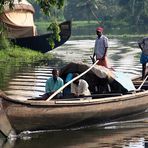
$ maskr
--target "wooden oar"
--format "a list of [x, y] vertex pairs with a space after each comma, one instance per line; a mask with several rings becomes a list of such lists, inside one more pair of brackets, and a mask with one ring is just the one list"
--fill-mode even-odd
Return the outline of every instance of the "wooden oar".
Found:
[[46, 101], [49, 101], [55, 96], [59, 93], [70, 84], [74, 81], [80, 78], [81, 77], [93, 68], [98, 62], [98, 60], [96, 61], [95, 62], [92, 66], [82, 73], [76, 77], [72, 79], [72, 80], [68, 82], [63, 86], [60, 88], [49, 97]]
[[148, 74], [141, 84], [137, 90], [140, 90], [143, 85], [148, 78]]

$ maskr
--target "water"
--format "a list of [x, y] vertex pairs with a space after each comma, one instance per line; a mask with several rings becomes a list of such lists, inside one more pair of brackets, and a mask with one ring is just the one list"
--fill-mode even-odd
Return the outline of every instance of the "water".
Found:
[[42, 148], [47, 148], [51, 147], [56, 148], [105, 148], [145, 148], [148, 143], [148, 131], [147, 127], [138, 128], [140, 127], [133, 128], [129, 127], [128, 127], [126, 124], [126, 127], [122, 128], [116, 128], [118, 129], [110, 128], [106, 129], [100, 128], [96, 126], [79, 130], [75, 131], [67, 131], [51, 132], [37, 133], [33, 134], [33, 133], [25, 137], [25, 136], [21, 139], [17, 139], [16, 141], [12, 140], [3, 141], [2, 146], [3, 148], [7, 147], [8, 148], [16, 147], [14, 148], [32, 148], [34, 147], [39, 148], [44, 147]]
[[[119, 148], [143, 148], [148, 147], [148, 112], [146, 112], [125, 118], [115, 122], [101, 125], [95, 125], [88, 127], [82, 127], [79, 129], [68, 129], [64, 131], [41, 131], [27, 132], [21, 133], [20, 137], [16, 140], [11, 139], [7, 140], [0, 138], [0, 147], [5, 148], [5, 147], [12, 148], [10, 147], [21, 148], [31, 148], [35, 147], [38, 148], [42, 147], [65, 148], [65, 147], [72, 148], [112, 148], [110, 147]], [[17, 99], [24, 99], [30, 98], [34, 96], [38, 96], [44, 93], [45, 82], [50, 75], [51, 77], [51, 72], [53, 65], [48, 66], [48, 62], [47, 65], [30, 67], [27, 70], [27, 66], [15, 71], [15, 75], [11, 76], [11, 80], [9, 74], [5, 73], [9, 79], [7, 85], [3, 88], [6, 93], [11, 97], [15, 97]], [[131, 78], [141, 74], [141, 65], [139, 62], [140, 49], [139, 49], [135, 40], [124, 42], [121, 40], [114, 39], [110, 39], [110, 47], [108, 50], [108, 54], [110, 66], [119, 71], [125, 72]], [[91, 64], [91, 60], [88, 56], [92, 55], [92, 51], [94, 44], [94, 40], [70, 40], [64, 45], [52, 51], [50, 51], [65, 62], [63, 64], [60, 60], [54, 64], [61, 63], [60, 67], [66, 63], [73, 61], [85, 62]]]

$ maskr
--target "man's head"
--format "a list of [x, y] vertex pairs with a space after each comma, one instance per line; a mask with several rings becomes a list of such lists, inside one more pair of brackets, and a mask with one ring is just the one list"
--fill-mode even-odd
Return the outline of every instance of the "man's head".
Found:
[[[76, 77], [80, 75], [78, 73], [74, 73], [73, 76], [74, 79]], [[79, 83], [79, 79], [78, 79], [73, 82], [74, 83], [78, 85]]]
[[101, 27], [97, 27], [96, 30], [96, 35], [97, 33], [98, 37], [102, 37], [101, 36], [103, 32], [103, 28]]
[[59, 71], [57, 69], [53, 69], [52, 72], [53, 78], [56, 82], [58, 75], [59, 77]]

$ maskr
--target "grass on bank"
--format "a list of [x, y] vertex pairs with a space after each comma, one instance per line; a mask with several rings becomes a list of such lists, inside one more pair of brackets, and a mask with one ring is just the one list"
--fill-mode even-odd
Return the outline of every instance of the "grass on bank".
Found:
[[27, 62], [27, 63], [34, 62], [42, 60], [51, 60], [53, 57], [54, 56], [49, 53], [45, 54], [35, 51], [34, 51], [30, 49], [24, 48], [17, 46], [13, 47], [9, 47], [6, 49], [1, 49], [0, 52], [0, 60], [3, 61], [8, 61], [15, 60]]

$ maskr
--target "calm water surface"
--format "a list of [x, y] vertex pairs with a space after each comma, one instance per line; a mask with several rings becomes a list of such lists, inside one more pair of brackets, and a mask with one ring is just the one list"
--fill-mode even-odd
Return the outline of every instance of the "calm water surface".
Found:
[[[148, 148], [148, 112], [146, 112], [136, 115], [125, 118], [118, 121], [101, 125], [96, 125], [89, 127], [82, 127], [79, 129], [68, 129], [64, 131], [44, 131], [24, 132], [19, 136], [22, 138], [15, 140], [6, 140], [0, 137], [0, 147], [5, 148], [9, 148], [13, 147], [18, 148], [34, 148], [32, 147], [41, 148], [39, 147], [47, 148], [51, 147], [56, 148], [94, 148]], [[45, 66], [35, 66], [27, 69], [27, 65], [23, 70], [19, 70], [14, 76], [9, 76], [10, 72], [7, 72], [6, 74], [9, 81], [5, 87], [1, 83], [0, 87], [11, 97], [14, 97], [20, 99], [24, 99], [30, 98], [33, 96], [38, 96], [44, 93], [45, 82], [50, 75], [51, 77], [51, 71], [53, 67], [47, 62]], [[138, 55], [140, 54], [140, 50], [137, 46], [136, 41], [131, 41], [125, 42], [121, 40], [111, 39], [110, 42], [110, 47], [108, 50], [108, 54], [110, 66], [114, 68], [115, 70], [125, 72], [127, 76], [131, 77], [131, 78], [141, 74], [141, 66]], [[73, 61], [85, 62], [91, 64], [90, 56], [92, 55], [92, 51], [94, 44], [94, 40], [70, 40], [64, 45], [54, 50], [51, 52], [61, 59], [66, 63]], [[64, 65], [61, 60], [61, 65], [59, 66]], [[15, 67], [12, 69], [15, 70]]]

